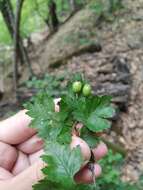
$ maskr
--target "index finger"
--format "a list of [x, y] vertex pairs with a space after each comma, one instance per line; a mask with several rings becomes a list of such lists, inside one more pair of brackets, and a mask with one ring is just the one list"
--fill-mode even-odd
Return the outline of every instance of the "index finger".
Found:
[[31, 121], [31, 118], [26, 114], [27, 110], [23, 110], [19, 112], [16, 115], [12, 116], [9, 118], [5, 120], [0, 122], [0, 141], [2, 141], [9, 144], [18, 144], [23, 142], [32, 136], [36, 133], [36, 130], [28, 127]]

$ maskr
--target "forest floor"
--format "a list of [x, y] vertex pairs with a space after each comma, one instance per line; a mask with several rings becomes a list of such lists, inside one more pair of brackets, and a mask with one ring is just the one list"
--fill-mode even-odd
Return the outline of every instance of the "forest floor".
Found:
[[[113, 138], [109, 139], [115, 141], [124, 146], [128, 153], [125, 164], [122, 171], [124, 180], [129, 180], [133, 181], [137, 180], [139, 175], [142, 173], [143, 169], [143, 124], [143, 83], [142, 85], [143, 77], [143, 9], [143, 0], [134, 1], [130, 0], [125, 0], [125, 2], [127, 9], [123, 11], [119, 18], [119, 14], [112, 23], [103, 22], [99, 28], [96, 28], [96, 32], [102, 46], [102, 51], [97, 53], [95, 52], [89, 53], [85, 53], [76, 56], [72, 56], [72, 58], [68, 59], [66, 64], [62, 65], [57, 68], [50, 68], [43, 64], [41, 60], [41, 54], [46, 48], [46, 41], [42, 40], [39, 44], [32, 47], [30, 55], [32, 59], [34, 71], [38, 74], [45, 72], [51, 73], [56, 75], [61, 74], [66, 72], [71, 74], [79, 71], [83, 73], [92, 81], [92, 85], [95, 86], [98, 82], [97, 71], [97, 65], [103, 65], [102, 70], [103, 72], [105, 62], [108, 66], [108, 73], [106, 73], [106, 82], [114, 82], [112, 78], [108, 78], [112, 75], [108, 75], [111, 70], [111, 63], [114, 59], [118, 57], [122, 61], [126, 63], [130, 69], [131, 79], [131, 87], [128, 102], [128, 106], [126, 111], [120, 113], [120, 117], [117, 122], [113, 124], [113, 128], [118, 128], [118, 130], [113, 130], [111, 133]], [[3, 101], [0, 102], [0, 118], [3, 118], [7, 116], [7, 111], [9, 110], [16, 111], [21, 107], [20, 103], [13, 103], [13, 92], [11, 86], [11, 78], [10, 76], [6, 83], [8, 87], [7, 93], [4, 97]], [[21, 81], [27, 80], [28, 76], [28, 72], [26, 68], [23, 68], [23, 73]], [[105, 83], [105, 78], [102, 82]], [[31, 96], [30, 91], [28, 96]], [[94, 38], [97, 38], [96, 34]]]

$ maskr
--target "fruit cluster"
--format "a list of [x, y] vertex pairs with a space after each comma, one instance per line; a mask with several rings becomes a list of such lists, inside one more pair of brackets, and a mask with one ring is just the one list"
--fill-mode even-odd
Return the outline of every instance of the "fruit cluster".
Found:
[[84, 96], [89, 96], [91, 93], [91, 86], [89, 84], [85, 84], [83, 87], [83, 90], [82, 87], [82, 83], [79, 81], [75, 81], [72, 86], [73, 92], [77, 93], [81, 92], [81, 89]]

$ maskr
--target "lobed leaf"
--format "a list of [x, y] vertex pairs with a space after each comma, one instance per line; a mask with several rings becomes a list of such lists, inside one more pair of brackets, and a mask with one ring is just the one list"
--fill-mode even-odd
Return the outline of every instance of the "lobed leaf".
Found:
[[45, 152], [46, 153], [43, 157], [43, 159], [47, 164], [48, 162], [48, 167], [47, 167], [44, 169], [43, 170], [44, 174], [47, 175], [49, 180], [56, 183], [60, 183], [63, 187], [69, 187], [69, 188], [75, 185], [74, 178], [75, 172], [76, 174], [79, 170], [83, 162], [81, 154], [80, 147], [75, 148], [72, 150], [69, 149], [71, 148], [67, 145], [61, 145], [56, 142], [48, 142], [46, 143]]

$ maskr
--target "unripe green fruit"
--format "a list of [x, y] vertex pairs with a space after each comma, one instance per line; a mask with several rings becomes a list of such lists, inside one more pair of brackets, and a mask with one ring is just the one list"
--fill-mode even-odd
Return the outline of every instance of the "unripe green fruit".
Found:
[[83, 84], [79, 81], [77, 81], [73, 83], [72, 88], [73, 92], [77, 93], [81, 91], [82, 85]]
[[84, 96], [89, 96], [91, 93], [91, 86], [89, 84], [85, 84], [83, 88], [82, 92]]

